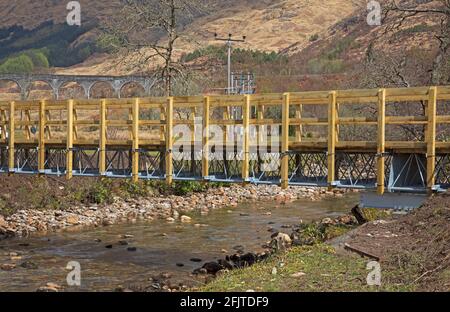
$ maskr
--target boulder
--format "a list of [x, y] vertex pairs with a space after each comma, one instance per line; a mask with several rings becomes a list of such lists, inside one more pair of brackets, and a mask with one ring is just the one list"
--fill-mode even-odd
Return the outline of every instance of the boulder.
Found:
[[272, 235], [272, 240], [270, 244], [271, 248], [275, 251], [283, 251], [292, 246], [292, 241], [291, 237], [287, 234], [283, 233], [277, 233], [276, 235]]
[[214, 275], [221, 270], [225, 268], [217, 262], [208, 262], [207, 264], [206, 262], [202, 268], [206, 270], [208, 274], [210, 274]]

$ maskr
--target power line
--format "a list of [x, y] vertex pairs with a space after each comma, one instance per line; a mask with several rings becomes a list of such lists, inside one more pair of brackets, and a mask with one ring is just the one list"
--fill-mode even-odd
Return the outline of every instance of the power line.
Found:
[[225, 41], [227, 45], [228, 49], [228, 61], [227, 65], [228, 77], [228, 81], [227, 94], [231, 94], [232, 92], [232, 81], [231, 64], [231, 60], [232, 44], [235, 42], [246, 42], [246, 36], [243, 36], [242, 39], [233, 39], [233, 35], [230, 33], [227, 38], [220, 38], [217, 33], [214, 34], [216, 42], [217, 41]]

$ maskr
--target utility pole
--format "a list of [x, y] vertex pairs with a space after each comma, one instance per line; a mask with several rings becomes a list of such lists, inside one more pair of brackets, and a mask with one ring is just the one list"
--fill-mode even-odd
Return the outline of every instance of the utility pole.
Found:
[[225, 41], [227, 45], [228, 49], [228, 61], [227, 65], [228, 77], [228, 81], [227, 94], [232, 94], [233, 88], [232, 83], [231, 62], [232, 43], [235, 42], [245, 42], [246, 40], [246, 36], [243, 36], [242, 39], [233, 39], [231, 34], [228, 35], [228, 38], [219, 38], [217, 32], [213, 35], [215, 36], [215, 40], [220, 41]]

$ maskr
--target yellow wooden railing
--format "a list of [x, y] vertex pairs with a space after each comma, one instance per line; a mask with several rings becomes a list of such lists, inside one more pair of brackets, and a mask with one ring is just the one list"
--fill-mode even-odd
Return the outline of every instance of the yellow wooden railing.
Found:
[[[15, 147], [19, 145], [33, 145], [39, 148], [39, 170], [44, 170], [46, 146], [65, 146], [67, 150], [67, 179], [72, 178], [73, 146], [97, 146], [100, 152], [99, 169], [101, 175], [106, 172], [106, 151], [109, 146], [129, 146], [132, 153], [132, 173], [134, 181], [138, 179], [139, 164], [139, 148], [143, 146], [166, 146], [166, 178], [168, 183], [172, 183], [172, 150], [174, 142], [173, 126], [182, 124], [194, 127], [196, 117], [202, 116], [202, 125], [205, 135], [201, 138], [203, 154], [202, 173], [204, 177], [208, 176], [209, 162], [207, 152], [210, 144], [208, 130], [211, 125], [223, 126], [226, 140], [227, 126], [240, 125], [244, 128], [243, 146], [242, 177], [245, 182], [249, 177], [250, 147], [249, 127], [254, 124], [258, 132], [258, 145], [263, 125], [277, 125], [281, 126], [281, 186], [287, 188], [289, 177], [288, 151], [318, 149], [328, 152], [328, 181], [331, 186], [335, 178], [335, 157], [337, 149], [373, 151], [379, 156], [377, 166], [378, 192], [384, 193], [385, 167], [385, 150], [402, 149], [427, 154], [427, 182], [429, 189], [435, 185], [436, 150], [449, 152], [450, 142], [436, 141], [436, 125], [450, 124], [450, 111], [437, 116], [438, 101], [450, 101], [450, 86], [401, 88], [301, 92], [253, 95], [171, 97], [125, 99], [71, 100], [45, 100], [0, 102], [0, 145], [8, 147], [9, 167], [13, 172]], [[386, 141], [386, 125], [421, 125], [425, 127], [425, 141]], [[339, 141], [340, 127], [348, 125], [377, 126], [377, 140], [357, 141]], [[418, 102], [425, 104], [425, 114], [409, 116], [386, 116], [386, 106], [390, 103], [405, 103]], [[343, 106], [353, 104], [376, 104], [377, 117], [339, 117], [339, 109]], [[303, 140], [304, 126], [319, 126], [327, 128], [328, 136], [322, 140]], [[326, 108], [328, 117], [304, 117], [305, 106], [320, 106]], [[108, 138], [107, 130], [114, 127], [127, 128], [122, 134], [128, 137]], [[280, 107], [281, 116], [274, 118], [264, 118], [270, 107]], [[125, 110], [128, 114], [126, 118], [108, 118], [110, 112]], [[231, 108], [239, 108], [242, 114], [237, 120], [231, 119]], [[91, 133], [80, 129], [89, 127], [99, 132], [94, 137], [85, 135]], [[294, 128], [295, 136], [290, 136], [290, 127]], [[147, 117], [151, 115], [160, 117], [158, 119]], [[149, 128], [155, 135], [149, 136]], [[154, 113], [145, 115], [146, 110]]]

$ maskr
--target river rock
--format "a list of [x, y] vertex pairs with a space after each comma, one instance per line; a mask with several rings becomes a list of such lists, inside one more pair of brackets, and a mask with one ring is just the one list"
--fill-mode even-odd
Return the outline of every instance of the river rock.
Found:
[[31, 261], [26, 261], [19, 265], [23, 268], [28, 269], [38, 269], [38, 265], [35, 263]]
[[329, 225], [333, 224], [333, 220], [330, 218], [324, 218], [321, 222], [321, 224], [325, 225]]
[[8, 227], [8, 223], [7, 223], [2, 215], [0, 215], [0, 227], [6, 228]]
[[204, 275], [208, 273], [206, 269], [204, 268], [198, 268], [200, 269], [195, 269], [193, 272], [194, 275]]
[[114, 224], [114, 221], [110, 219], [103, 219], [102, 221], [102, 225], [105, 226], [110, 226]]
[[0, 269], [6, 271], [10, 271], [16, 268], [16, 265], [14, 264], [2, 264], [0, 267]]
[[218, 263], [216, 262], [207, 262], [209, 263], [205, 263], [202, 268], [206, 270], [208, 274], [210, 274], [214, 275], [219, 271], [225, 268]]
[[78, 225], [79, 223], [79, 217], [75, 215], [71, 215], [66, 218], [66, 222], [71, 225]]
[[353, 225], [357, 224], [357, 221], [355, 217], [353, 216], [347, 215], [345, 215], [340, 217], [336, 220], [341, 224], [348, 225]]
[[227, 270], [231, 270], [233, 269], [233, 265], [228, 261], [223, 259], [219, 259], [218, 262], [219, 265], [223, 267], [223, 268]]
[[246, 253], [240, 257], [240, 261], [244, 263], [244, 266], [251, 266], [256, 263], [257, 259], [257, 255], [253, 253]]
[[275, 235], [272, 235], [272, 240], [270, 244], [271, 248], [275, 251], [283, 251], [292, 246], [292, 241], [289, 235], [284, 233], [279, 233]]
[[58, 285], [53, 283], [47, 283], [47, 285], [42, 287], [39, 287], [37, 290], [37, 292], [60, 292], [58, 291], [62, 288]]
[[183, 215], [182, 217], [181, 215], [181, 222], [184, 223], [190, 223], [192, 220], [192, 218], [188, 216]]

